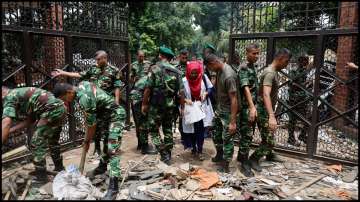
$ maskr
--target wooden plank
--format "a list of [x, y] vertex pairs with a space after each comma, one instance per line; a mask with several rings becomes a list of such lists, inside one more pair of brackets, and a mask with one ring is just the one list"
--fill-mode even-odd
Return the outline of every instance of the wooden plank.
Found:
[[6, 196], [5, 194], [4, 200], [9, 200], [10, 195], [11, 193], [10, 189], [8, 192], [7, 190]]
[[287, 195], [288, 197], [308, 187], [320, 180], [326, 176], [327, 175], [321, 175], [308, 182], [303, 184], [303, 185], [292, 191], [288, 194]]
[[24, 200], [30, 187], [32, 181], [30, 178], [27, 182], [26, 187], [24, 191], [25, 192], [23, 192], [21, 197], [19, 197], [19, 200]]
[[10, 151], [3, 154], [2, 155], [2, 160], [5, 160], [11, 157], [15, 156], [24, 152], [28, 151], [28, 148], [24, 145], [22, 146]]

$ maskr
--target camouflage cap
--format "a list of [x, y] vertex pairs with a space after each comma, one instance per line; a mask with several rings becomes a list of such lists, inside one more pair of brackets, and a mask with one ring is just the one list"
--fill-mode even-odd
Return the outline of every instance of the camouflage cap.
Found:
[[162, 46], [159, 48], [159, 52], [162, 54], [167, 55], [165, 56], [175, 57], [175, 55], [172, 51], [172, 50], [164, 46]]
[[208, 48], [214, 50], [212, 51], [216, 51], [215, 47], [212, 45], [208, 43], [206, 43], [204, 47], [205, 49]]

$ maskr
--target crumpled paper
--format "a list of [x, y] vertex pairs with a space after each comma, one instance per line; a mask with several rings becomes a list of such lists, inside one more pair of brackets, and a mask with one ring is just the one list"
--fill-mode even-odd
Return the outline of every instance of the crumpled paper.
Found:
[[82, 175], [80, 173], [77, 167], [73, 165], [69, 165], [66, 170], [58, 173], [54, 179], [53, 184], [53, 196], [59, 200], [72, 200], [81, 199], [90, 200], [94, 200], [102, 198], [105, 195], [95, 187], [94, 187], [89, 179]]
[[209, 172], [204, 169], [200, 168], [199, 168], [197, 169], [196, 169], [190, 173], [191, 178], [198, 180], [198, 181], [200, 184], [200, 190], [208, 189], [213, 186], [219, 183], [221, 183], [218, 174], [215, 172]]

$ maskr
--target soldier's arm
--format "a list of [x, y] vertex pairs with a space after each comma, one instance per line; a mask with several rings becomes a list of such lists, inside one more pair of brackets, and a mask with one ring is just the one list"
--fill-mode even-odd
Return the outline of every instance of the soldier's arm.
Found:
[[80, 73], [76, 72], [70, 72], [64, 71], [60, 69], [56, 69], [52, 72], [51, 73], [51, 74], [53, 77], [62, 76], [70, 77], [75, 78], [79, 78], [81, 77]]
[[229, 132], [230, 134], [234, 134], [236, 131], [236, 117], [238, 109], [238, 102], [236, 92], [229, 92], [228, 94], [230, 98], [231, 108], [230, 107], [231, 112], [229, 128]]
[[12, 133], [23, 128], [24, 128], [28, 127], [32, 122], [33, 124], [33, 120], [32, 119], [28, 117], [26, 120], [21, 122], [10, 128], [10, 132], [8, 133]]
[[253, 122], [256, 116], [256, 110], [250, 90], [249, 86], [245, 86], [244, 89], [244, 93], [249, 107], [250, 115], [249, 113], [250, 117], [250, 121]]
[[12, 119], [9, 117], [4, 117], [2, 120], [2, 143], [3, 145], [5, 141], [6, 142], [8, 138], [10, 129], [12, 123]]
[[277, 124], [274, 112], [272, 106], [271, 95], [270, 97], [271, 89], [273, 87], [265, 85], [261, 87], [263, 87], [263, 98], [265, 107], [267, 112], [269, 116], [269, 128], [271, 131], [275, 131], [277, 127]]
[[114, 84], [115, 90], [114, 89], [115, 99], [115, 103], [119, 105], [120, 104], [121, 92], [120, 88], [123, 84], [120, 78], [121, 77], [121, 73], [120, 71], [116, 73]]

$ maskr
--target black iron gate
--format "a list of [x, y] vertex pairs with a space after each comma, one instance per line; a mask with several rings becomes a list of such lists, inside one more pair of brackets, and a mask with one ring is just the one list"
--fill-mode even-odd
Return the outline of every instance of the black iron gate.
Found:
[[[70, 71], [81, 71], [95, 63], [94, 56], [95, 52], [100, 49], [105, 50], [109, 55], [109, 63], [121, 69], [124, 85], [122, 89], [122, 100], [127, 110], [127, 122], [129, 122], [129, 88], [127, 84], [129, 75], [128, 34], [127, 27], [128, 13], [127, 4], [122, 2], [39, 2], [2, 2], [2, 78], [3, 84], [13, 87], [34, 86], [50, 90], [56, 82], [64, 78], [52, 78], [50, 74], [53, 69], [58, 68]], [[76, 105], [75, 108], [71, 108], [68, 117], [67, 124], [64, 125], [60, 140], [61, 144], [73, 145], [83, 138], [84, 132], [84, 116]], [[31, 128], [11, 136], [7, 145], [3, 145], [3, 151], [25, 144], [30, 138], [27, 134], [31, 134]], [[78, 83], [78, 79], [68, 79], [67, 82]]]
[[[272, 61], [275, 51], [281, 48], [287, 48], [294, 54], [287, 69], [280, 72], [281, 78], [277, 105], [275, 113], [280, 126], [275, 135], [276, 149], [293, 154], [352, 164], [357, 164], [358, 160], [358, 70], [347, 68], [346, 62], [353, 62], [359, 66], [359, 50], [357, 44], [358, 29], [357, 24], [358, 2], [237, 2], [232, 4], [230, 46], [230, 58], [234, 55], [235, 51], [239, 53], [242, 62], [245, 58], [245, 48], [247, 44], [255, 42], [261, 46], [261, 55], [259, 61], [258, 76], [263, 70]], [[298, 83], [295, 78], [289, 75], [290, 71], [297, 67], [297, 60], [304, 52], [308, 55], [310, 62], [304, 75], [306, 83]], [[303, 128], [307, 134], [307, 140], [298, 147], [287, 143], [289, 127], [295, 127], [295, 136], [298, 136]], [[290, 90], [290, 85], [296, 85], [305, 96], [295, 102], [291, 102], [289, 98]], [[255, 145], [261, 142], [258, 131], [254, 140]]]

